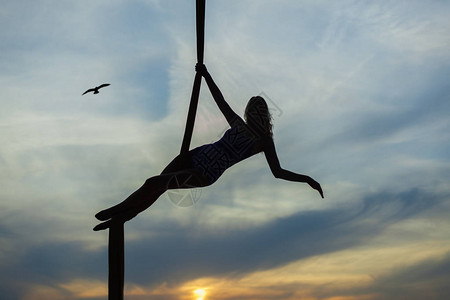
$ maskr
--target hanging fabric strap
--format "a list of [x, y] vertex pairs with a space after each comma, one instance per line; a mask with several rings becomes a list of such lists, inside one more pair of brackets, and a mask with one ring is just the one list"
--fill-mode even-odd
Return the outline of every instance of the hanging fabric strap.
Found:
[[[187, 118], [183, 140], [181, 148], [180, 154], [188, 152], [190, 147], [190, 144], [192, 137], [199, 97], [201, 82], [201, 74], [196, 73], [194, 80], [193, 90], [192, 91], [189, 109]], [[199, 64], [203, 64], [204, 50], [204, 36], [205, 14], [205, 0], [196, 0], [196, 23], [197, 45], [197, 61]]]
[[196, 22], [197, 44], [197, 61], [198, 63], [203, 64], [204, 54], [204, 39], [205, 17], [205, 4], [206, 0], [197, 0], [196, 3]]

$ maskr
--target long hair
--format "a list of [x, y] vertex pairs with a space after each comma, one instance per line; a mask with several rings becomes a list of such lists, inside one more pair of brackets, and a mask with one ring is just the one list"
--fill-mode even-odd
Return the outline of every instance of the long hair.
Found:
[[244, 116], [245, 120], [250, 127], [265, 135], [272, 137], [273, 135], [272, 128], [273, 126], [272, 121], [272, 117], [269, 110], [268, 106], [266, 102], [263, 98], [259, 96], [255, 96], [250, 99], [246, 107]]

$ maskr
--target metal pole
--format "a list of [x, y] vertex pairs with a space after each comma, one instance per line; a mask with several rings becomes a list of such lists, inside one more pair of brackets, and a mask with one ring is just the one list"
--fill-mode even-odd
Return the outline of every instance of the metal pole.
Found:
[[109, 266], [108, 289], [108, 300], [123, 300], [124, 296], [124, 223], [120, 222], [112, 225], [109, 230], [108, 260]]

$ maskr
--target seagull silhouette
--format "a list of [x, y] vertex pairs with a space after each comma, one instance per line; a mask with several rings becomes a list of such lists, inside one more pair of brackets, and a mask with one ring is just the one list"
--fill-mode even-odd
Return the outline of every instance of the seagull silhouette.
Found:
[[109, 86], [111, 84], [103, 84], [94, 88], [89, 89], [82, 94], [82, 95], [86, 95], [85, 94], [90, 92], [94, 92], [94, 94], [98, 94], [99, 93], [99, 89], [105, 87]]

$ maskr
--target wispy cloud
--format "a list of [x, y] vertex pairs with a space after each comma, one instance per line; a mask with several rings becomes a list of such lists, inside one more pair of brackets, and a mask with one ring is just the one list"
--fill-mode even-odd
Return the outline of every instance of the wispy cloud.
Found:
[[[221, 299], [282, 299], [347, 297], [390, 300], [406, 292], [414, 282], [416, 296], [445, 294], [443, 283], [448, 278], [445, 231], [448, 212], [449, 141], [448, 96], [450, 5], [441, 1], [420, 2], [300, 1], [207, 1], [206, 64], [232, 107], [241, 114], [248, 98], [263, 92], [284, 112], [275, 118], [275, 140], [282, 167], [312, 176], [325, 187], [325, 201], [306, 185], [273, 180], [263, 155], [258, 155], [229, 169], [214, 186], [202, 190], [198, 204], [192, 209], [178, 209], [162, 197], [154, 206], [127, 225], [127, 281], [136, 296], [151, 293], [157, 299], [182, 299], [192, 285], [205, 284], [230, 290]], [[5, 271], [0, 284], [1, 293], [17, 299], [38, 297], [74, 299], [86, 278], [95, 282], [89, 289], [94, 298], [105, 292], [106, 264], [105, 237], [91, 231], [94, 213], [125, 198], [148, 177], [157, 174], [179, 151], [193, 81], [195, 60], [195, 6], [193, 1], [116, 1], [77, 2], [19, 1], [4, 3], [0, 16], [0, 86], [0, 209], [0, 264]], [[407, 257], [403, 268], [389, 269], [387, 260], [377, 268], [372, 258], [365, 272], [336, 271], [343, 279], [335, 286], [318, 273], [308, 278], [292, 276], [278, 284], [273, 272], [287, 272], [315, 259], [330, 258], [329, 264], [341, 265], [337, 254], [361, 251], [375, 255], [380, 251], [374, 240], [385, 242]], [[205, 86], [201, 94], [192, 146], [217, 140], [226, 124]], [[407, 254], [412, 244], [425, 244], [425, 240], [437, 246], [419, 258]], [[85, 89], [106, 82], [112, 84], [98, 95], [80, 96]], [[407, 235], [389, 235], [401, 226], [408, 226]], [[435, 224], [413, 232], [416, 224]], [[272, 274], [263, 281], [255, 280], [265, 272]]]
[[[127, 282], [132, 285], [157, 287], [164, 283], [177, 286], [194, 278], [220, 277], [229, 278], [244, 277], [256, 272], [277, 268], [310, 257], [333, 253], [363, 245], [391, 226], [415, 216], [419, 216], [431, 208], [441, 204], [442, 200], [434, 195], [418, 190], [413, 190], [400, 194], [373, 194], [353, 208], [349, 207], [324, 210], [299, 212], [259, 226], [227, 230], [210, 230], [194, 224], [187, 227], [171, 223], [154, 224], [148, 232], [138, 239], [127, 241]], [[5, 290], [11, 281], [26, 283], [38, 279], [37, 283], [43, 285], [60, 285], [74, 278], [88, 277], [97, 280], [104, 278], [106, 268], [105, 249], [92, 250], [76, 242], [53, 242], [28, 247], [18, 255], [16, 260], [4, 264], [5, 270], [15, 270], [21, 274], [19, 278], [8, 276], [2, 279]], [[436, 267], [423, 263], [426, 267], [414, 277], [421, 282], [422, 276], [434, 271]], [[381, 278], [375, 281], [373, 285], [383, 284]]]

